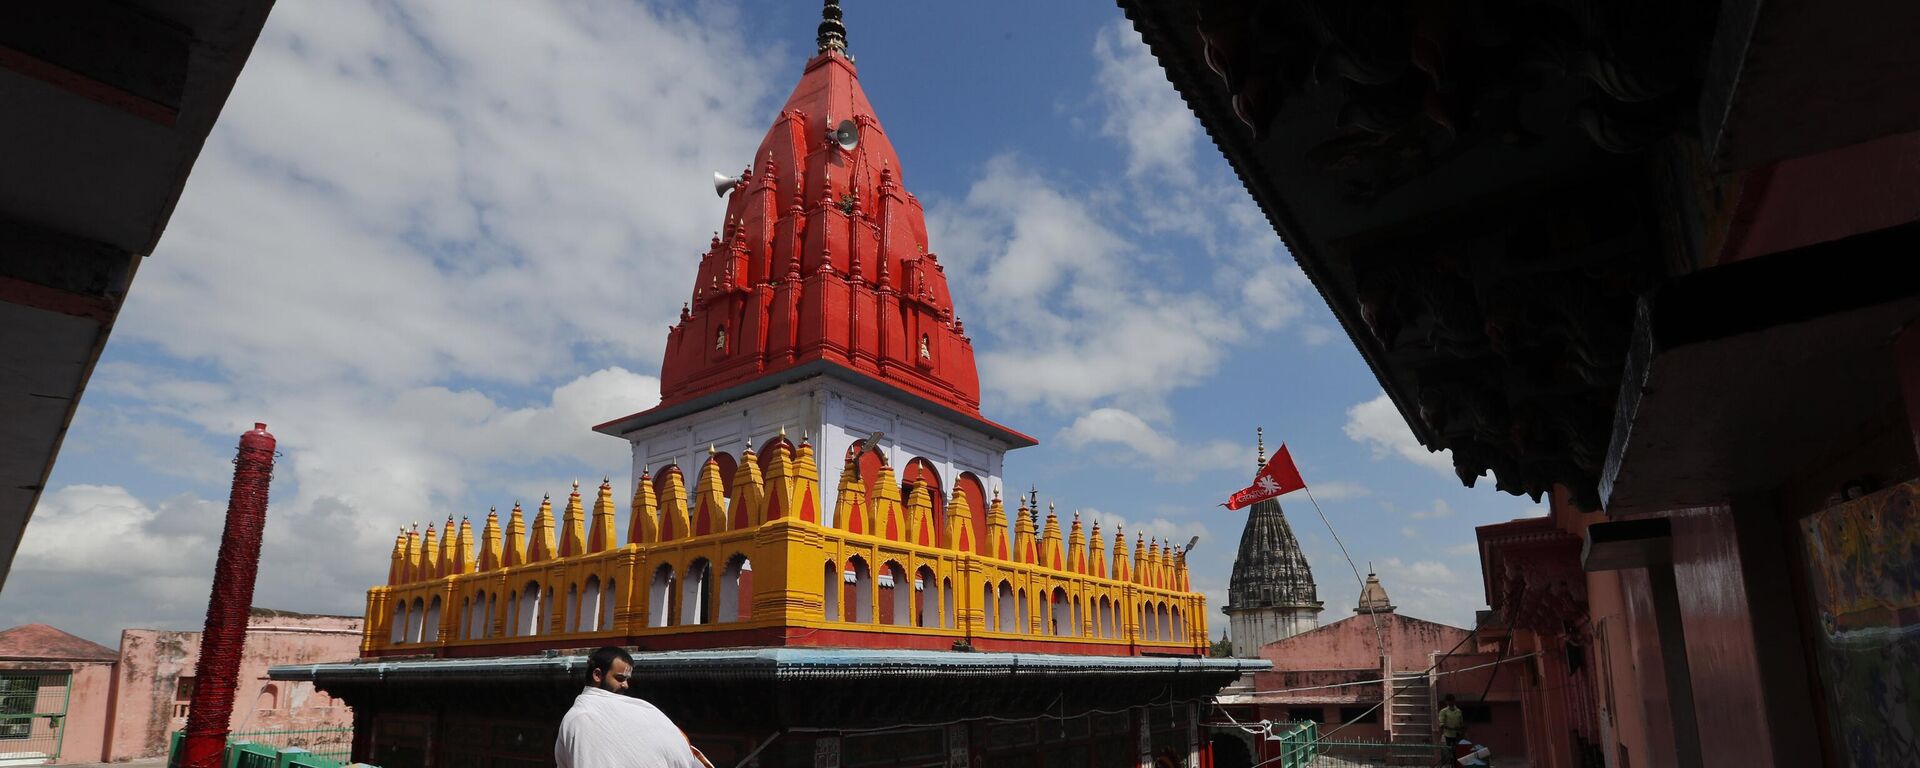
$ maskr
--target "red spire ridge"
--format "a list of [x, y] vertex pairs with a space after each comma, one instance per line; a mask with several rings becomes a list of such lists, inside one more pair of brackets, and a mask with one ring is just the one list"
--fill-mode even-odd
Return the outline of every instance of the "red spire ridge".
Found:
[[951, 294], [937, 259], [929, 253], [924, 214], [917, 200], [903, 188], [902, 164], [859, 84], [837, 2], [826, 1], [818, 34], [819, 49], [752, 157], [756, 162], [726, 194], [726, 216], [698, 270], [692, 300], [671, 331], [661, 372], [663, 407], [809, 365], [825, 364], [848, 370], [978, 419], [978, 376], [970, 342], [954, 319]]

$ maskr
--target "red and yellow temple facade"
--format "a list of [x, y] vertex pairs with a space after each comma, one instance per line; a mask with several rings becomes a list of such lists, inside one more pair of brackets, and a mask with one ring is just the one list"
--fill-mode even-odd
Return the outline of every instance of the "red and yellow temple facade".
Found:
[[657, 406], [594, 427], [634, 446], [627, 515], [621, 527], [613, 482], [603, 482], [589, 503], [576, 487], [557, 513], [548, 499], [530, 514], [516, 504], [505, 517], [491, 512], [476, 533], [469, 520], [400, 533], [387, 582], [368, 590], [363, 655], [490, 656], [606, 643], [660, 650], [748, 646], [797, 646], [1201, 656], [1208, 649], [1204, 596], [1192, 591], [1182, 550], [1044, 511], [1037, 494], [1019, 498], [1010, 514], [1000, 492], [1004, 454], [1035, 441], [981, 417], [973, 348], [928, 235], [921, 204], [904, 186], [901, 162], [857, 79], [832, 3], [819, 48], [744, 172], [729, 186], [723, 224], [700, 257], [692, 293], [668, 335]]

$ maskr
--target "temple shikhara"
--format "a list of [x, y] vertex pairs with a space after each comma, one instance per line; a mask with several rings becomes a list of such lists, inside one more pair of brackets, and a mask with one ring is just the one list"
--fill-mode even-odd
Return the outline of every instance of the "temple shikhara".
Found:
[[609, 481], [472, 520], [404, 530], [395, 538], [387, 581], [368, 590], [361, 662], [275, 670], [277, 676], [313, 681], [356, 709], [355, 758], [394, 768], [511, 753], [538, 764], [550, 758], [553, 728], [582, 681], [583, 653], [609, 643], [637, 651], [636, 692], [668, 711], [716, 761], [762, 760], [773, 765], [893, 765], [999, 764], [1049, 753], [1072, 765], [1144, 764], [1156, 755], [1195, 760], [1204, 749], [1197, 721], [1212, 693], [1262, 662], [1209, 658], [1205, 598], [1191, 588], [1185, 549], [1058, 512], [1035, 491], [1003, 491], [1005, 454], [1036, 441], [982, 416], [973, 348], [894, 148], [860, 85], [836, 2], [827, 2], [814, 55], [744, 171], [717, 184], [728, 200], [722, 225], [702, 254], [692, 290], [668, 336], [658, 405], [593, 427], [632, 444], [630, 497]]

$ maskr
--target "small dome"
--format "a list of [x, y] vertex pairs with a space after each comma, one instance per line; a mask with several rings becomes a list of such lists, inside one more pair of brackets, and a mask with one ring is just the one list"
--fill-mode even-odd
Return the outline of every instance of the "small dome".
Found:
[[1391, 605], [1387, 594], [1376, 575], [1370, 571], [1363, 586], [1355, 612], [1361, 614], [1391, 613], [1395, 610], [1395, 606]]

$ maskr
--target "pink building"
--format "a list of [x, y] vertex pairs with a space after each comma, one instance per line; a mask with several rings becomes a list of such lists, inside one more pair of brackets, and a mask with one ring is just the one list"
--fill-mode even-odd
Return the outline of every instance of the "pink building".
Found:
[[[44, 625], [28, 624], [0, 632], [0, 766], [122, 761], [166, 754], [171, 733], [184, 727], [200, 645], [200, 632], [124, 629], [118, 651]], [[239, 677], [240, 687], [229, 725], [236, 732], [307, 730], [351, 727], [351, 709], [305, 683], [269, 681], [268, 666], [347, 660], [358, 655], [361, 617], [311, 615], [253, 608]]]
[[[1436, 739], [1435, 713], [1441, 697], [1452, 693], [1466, 716], [1468, 734], [1475, 742], [1486, 744], [1506, 763], [1524, 759], [1526, 748], [1519, 702], [1519, 676], [1527, 673], [1522, 662], [1500, 652], [1504, 630], [1483, 625], [1479, 632], [1398, 614], [1376, 576], [1369, 574], [1353, 616], [1261, 646], [1258, 656], [1273, 663], [1273, 671], [1253, 673], [1251, 690], [1228, 691], [1218, 698], [1221, 705], [1239, 722], [1317, 722], [1321, 738], [1329, 742], [1390, 742], [1407, 745], [1432, 745]], [[1254, 761], [1271, 758], [1272, 745], [1246, 739], [1246, 748]]]

